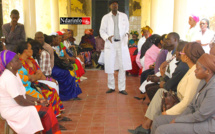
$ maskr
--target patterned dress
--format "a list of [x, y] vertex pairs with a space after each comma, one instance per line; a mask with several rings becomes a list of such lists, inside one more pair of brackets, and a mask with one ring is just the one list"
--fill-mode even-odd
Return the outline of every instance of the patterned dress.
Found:
[[26, 90], [26, 94], [27, 94], [35, 98], [43, 99], [45, 97], [41, 96], [43, 95], [41, 94], [35, 89], [31, 87], [31, 82], [29, 80], [28, 74], [27, 70], [23, 67], [22, 68], [18, 70], [18, 73]]
[[[60, 98], [57, 93], [56, 89], [50, 87], [46, 86], [47, 87], [48, 87], [48, 89], [44, 87], [41, 87], [42, 95], [43, 95], [45, 99], [49, 100], [49, 102], [51, 105], [56, 116], [60, 116], [61, 115], [61, 111], [65, 109], [64, 108]], [[24, 68], [27, 70], [28, 74], [32, 75], [36, 74], [36, 71], [39, 70], [40, 70], [40, 68], [36, 62], [33, 58], [27, 58], [32, 62], [33, 66], [34, 67], [30, 67], [28, 63], [22, 59], [20, 57], [20, 59], [22, 63]], [[33, 82], [36, 84], [41, 84], [38, 82]]]

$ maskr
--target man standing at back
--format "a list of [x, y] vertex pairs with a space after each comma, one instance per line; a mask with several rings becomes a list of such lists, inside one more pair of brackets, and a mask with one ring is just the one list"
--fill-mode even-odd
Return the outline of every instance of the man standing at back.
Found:
[[100, 34], [103, 39], [105, 42], [104, 54], [105, 62], [105, 71], [108, 75], [108, 86], [109, 90], [105, 93], [111, 93], [115, 91], [115, 87], [114, 70], [119, 70], [118, 75], [118, 85], [119, 93], [124, 94], [122, 95], [127, 95], [127, 93], [125, 90], [125, 80], [126, 82], [125, 72], [126, 70], [130, 70], [132, 69], [130, 56], [129, 54], [128, 45], [129, 27], [129, 23], [127, 15], [123, 13], [118, 11], [118, 1], [114, 0], [111, 0], [109, 4], [111, 11], [111, 12], [105, 15], [102, 19], [100, 29]]
[[3, 35], [5, 36], [6, 48], [9, 50], [14, 51], [16, 47], [16, 43], [17, 44], [21, 41], [25, 41], [26, 36], [24, 28], [24, 25], [19, 23], [18, 22], [19, 18], [19, 14], [18, 10], [15, 9], [11, 11], [10, 19], [11, 17], [11, 22], [3, 25], [2, 26]]

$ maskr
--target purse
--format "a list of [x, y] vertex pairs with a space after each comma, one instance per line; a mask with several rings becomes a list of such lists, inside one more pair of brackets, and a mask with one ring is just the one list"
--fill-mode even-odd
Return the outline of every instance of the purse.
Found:
[[161, 104], [161, 111], [163, 112], [171, 108], [175, 105], [180, 102], [179, 98], [177, 96], [174, 91], [171, 91], [171, 90], [167, 92], [163, 92]]

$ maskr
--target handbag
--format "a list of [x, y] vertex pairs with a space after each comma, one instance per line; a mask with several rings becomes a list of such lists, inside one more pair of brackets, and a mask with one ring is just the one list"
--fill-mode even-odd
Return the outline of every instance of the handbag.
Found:
[[163, 92], [161, 104], [161, 111], [163, 112], [171, 108], [175, 105], [180, 102], [179, 98], [177, 96], [174, 91], [171, 91], [171, 90], [167, 92]]

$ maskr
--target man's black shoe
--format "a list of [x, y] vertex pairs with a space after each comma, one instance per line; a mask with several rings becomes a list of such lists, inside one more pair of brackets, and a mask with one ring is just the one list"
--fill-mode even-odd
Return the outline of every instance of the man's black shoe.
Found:
[[124, 95], [128, 95], [128, 94], [124, 89], [123, 91], [120, 91], [118, 92]]
[[109, 89], [109, 90], [105, 92], [107, 93], [111, 93], [115, 91], [114, 89]]

